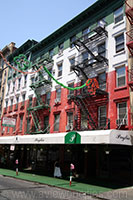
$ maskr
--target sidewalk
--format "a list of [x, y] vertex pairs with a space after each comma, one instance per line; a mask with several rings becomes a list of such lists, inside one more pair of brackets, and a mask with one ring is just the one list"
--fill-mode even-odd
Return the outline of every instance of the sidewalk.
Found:
[[[103, 197], [103, 193], [105, 192], [105, 194], [110, 194], [111, 196], [113, 190], [115, 191], [113, 187], [113, 186], [109, 188], [110, 187], [105, 187], [89, 184], [82, 183], [80, 182], [72, 181], [72, 185], [70, 187], [69, 184], [69, 180], [60, 179], [46, 176], [37, 175], [28, 173], [20, 172], [19, 172], [18, 176], [16, 176], [16, 172], [12, 170], [5, 169], [1, 169], [0, 167], [0, 174], [6, 176], [13, 177], [18, 179], [22, 179], [24, 180], [36, 182], [49, 185], [52, 186], [61, 188], [69, 190], [76, 191], [96, 196], [101, 197]], [[108, 195], [105, 196], [108, 197], [110, 196]], [[107, 199], [109, 198], [105, 198]], [[110, 199], [112, 199], [111, 197]]]

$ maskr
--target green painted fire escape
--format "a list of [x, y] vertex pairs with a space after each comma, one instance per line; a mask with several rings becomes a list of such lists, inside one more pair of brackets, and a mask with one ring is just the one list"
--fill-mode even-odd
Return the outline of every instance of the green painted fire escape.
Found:
[[[36, 97], [36, 105], [33, 106], [31, 105], [30, 104], [27, 110], [28, 112], [28, 118], [29, 120], [29, 115], [31, 115], [34, 125], [27, 133], [31, 134], [35, 134], [44, 133], [44, 130], [42, 128], [40, 122], [41, 124], [40, 115], [40, 111], [45, 109], [47, 110], [49, 109], [50, 111], [50, 106], [46, 103], [46, 99], [44, 102], [42, 99], [41, 91], [44, 90], [46, 89], [44, 88], [49, 88], [49, 92], [50, 91], [51, 83], [51, 81], [45, 78], [44, 77], [45, 72], [43, 68], [41, 70], [37, 72], [36, 80], [30, 85], [31, 89], [33, 90]], [[45, 64], [46, 65], [47, 65], [46, 62], [47, 60], [47, 63], [51, 62], [51, 60], [45, 58], [40, 60], [34, 64], [33, 63], [32, 67], [34, 70], [38, 70], [40, 67], [41, 66]]]

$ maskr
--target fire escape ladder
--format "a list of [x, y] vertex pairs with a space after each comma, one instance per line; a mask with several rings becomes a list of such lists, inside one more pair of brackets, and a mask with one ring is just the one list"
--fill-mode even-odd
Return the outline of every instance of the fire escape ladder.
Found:
[[72, 98], [74, 102], [84, 113], [86, 115], [90, 125], [91, 125], [92, 129], [96, 129], [96, 125], [91, 116], [86, 105], [83, 100], [82, 96], [78, 97], [80, 96]]
[[125, 13], [128, 20], [130, 24], [129, 30], [126, 32], [127, 36], [127, 43], [126, 44], [132, 56], [133, 56], [133, 7], [128, 4], [128, 0], [125, 1], [126, 6], [126, 10]]
[[[45, 108], [46, 109], [48, 109], [48, 106], [46, 105], [45, 104], [42, 100], [41, 95], [41, 91], [46, 88], [49, 89], [51, 84], [51, 81], [48, 80], [44, 78], [44, 75], [45, 73], [43, 69], [39, 71], [38, 72], [37, 80], [33, 83], [30, 86], [33, 91], [34, 91], [36, 98], [36, 105], [32, 107], [30, 107], [28, 108], [29, 114], [30, 112], [35, 126], [36, 131], [31, 130], [30, 134], [37, 133], [43, 133], [43, 130], [42, 130], [39, 118], [40, 118], [39, 113], [38, 111]], [[37, 64], [33, 64], [33, 66], [32, 67], [37, 70], [39, 69], [41, 64], [43, 65], [41, 62], [39, 65], [37, 61]]]

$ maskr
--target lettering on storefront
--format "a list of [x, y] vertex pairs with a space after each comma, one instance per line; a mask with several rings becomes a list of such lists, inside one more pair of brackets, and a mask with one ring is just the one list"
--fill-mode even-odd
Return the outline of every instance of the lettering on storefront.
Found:
[[121, 140], [122, 141], [130, 140], [130, 137], [128, 135], [124, 136], [123, 137], [120, 133], [116, 138]]
[[43, 142], [46, 141], [42, 138], [38, 138], [40, 139], [36, 138], [34, 141], [40, 143], [38, 142]]

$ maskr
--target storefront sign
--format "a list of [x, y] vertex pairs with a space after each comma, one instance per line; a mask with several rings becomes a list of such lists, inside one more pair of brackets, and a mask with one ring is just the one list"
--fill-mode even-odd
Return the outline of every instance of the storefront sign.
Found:
[[16, 119], [7, 117], [3, 117], [2, 124], [2, 126], [9, 127], [15, 127], [16, 123]]
[[65, 137], [65, 144], [80, 144], [81, 142], [81, 135], [80, 137], [79, 133], [72, 131], [74, 132], [69, 132]]

